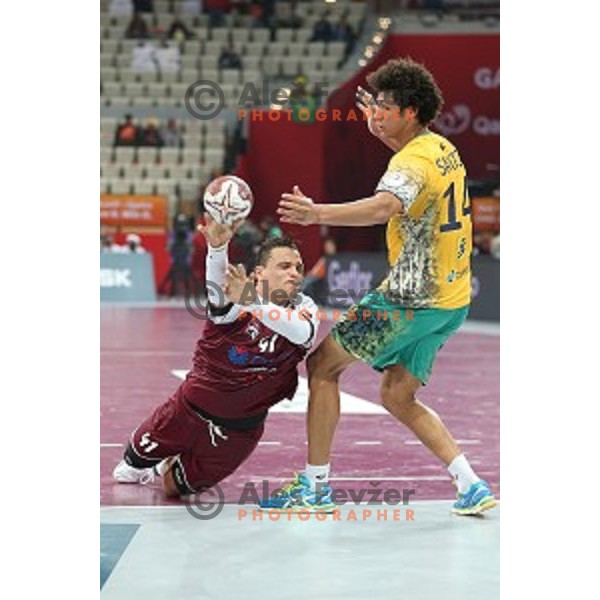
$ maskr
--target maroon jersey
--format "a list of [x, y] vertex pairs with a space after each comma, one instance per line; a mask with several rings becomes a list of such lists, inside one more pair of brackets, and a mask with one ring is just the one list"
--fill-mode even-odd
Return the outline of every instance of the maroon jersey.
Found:
[[[305, 357], [313, 341], [314, 336], [303, 345], [294, 344], [282, 335], [275, 332], [257, 318], [247, 314], [232, 320], [226, 318], [218, 324], [209, 320], [198, 342], [193, 361], [193, 366], [181, 388], [187, 401], [213, 416], [228, 419], [242, 419], [264, 413], [272, 406], [282, 400], [293, 396], [298, 383], [297, 366]], [[310, 298], [306, 297], [302, 308], [310, 307], [310, 313], [314, 317], [316, 307]]]

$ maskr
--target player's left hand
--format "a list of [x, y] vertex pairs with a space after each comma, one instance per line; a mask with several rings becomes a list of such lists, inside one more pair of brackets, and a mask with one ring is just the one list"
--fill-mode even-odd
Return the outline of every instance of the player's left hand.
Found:
[[237, 221], [230, 225], [225, 225], [218, 223], [206, 212], [204, 218], [206, 224], [197, 224], [197, 231], [203, 234], [211, 247], [216, 248], [221, 247], [228, 243], [242, 224], [243, 219]]
[[248, 294], [248, 285], [253, 286], [252, 280], [247, 275], [244, 266], [241, 264], [237, 265], [229, 264], [227, 267], [225, 290], [224, 288], [225, 295], [229, 301], [235, 304], [242, 304], [242, 297], [247, 298], [249, 303], [252, 301], [252, 294]]
[[276, 213], [281, 214], [280, 220], [284, 223], [291, 223], [305, 225], [315, 224], [319, 223], [318, 205], [315, 204], [312, 199], [308, 197], [302, 192], [298, 186], [294, 186], [292, 194], [283, 193]]

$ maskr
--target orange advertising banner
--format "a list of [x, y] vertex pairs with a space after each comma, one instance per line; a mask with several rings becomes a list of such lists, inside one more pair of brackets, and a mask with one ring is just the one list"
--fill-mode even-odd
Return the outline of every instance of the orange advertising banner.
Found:
[[125, 195], [101, 194], [100, 201], [100, 225], [110, 225], [122, 227], [131, 226], [154, 226], [165, 227], [167, 223], [167, 199], [163, 196]]

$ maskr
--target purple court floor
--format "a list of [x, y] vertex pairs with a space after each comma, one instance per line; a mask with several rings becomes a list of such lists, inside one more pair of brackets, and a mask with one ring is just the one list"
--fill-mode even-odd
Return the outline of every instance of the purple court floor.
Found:
[[[166, 400], [189, 368], [196, 341], [204, 324], [181, 307], [122, 307], [104, 305], [101, 311], [101, 505], [139, 507], [181, 503], [163, 499], [159, 482], [145, 486], [115, 484], [111, 477], [112, 468], [120, 458], [130, 432], [159, 404]], [[382, 489], [414, 489], [413, 500], [450, 500], [455, 493], [445, 469], [414, 437], [379, 407], [378, 391], [380, 375], [362, 364], [355, 364], [342, 378], [342, 415], [336, 436], [332, 461], [333, 487], [356, 490], [373, 484]], [[439, 354], [430, 383], [420, 391], [419, 398], [438, 412], [462, 447], [478, 474], [489, 482], [496, 495], [500, 496], [499, 481], [499, 338], [495, 329], [468, 323], [465, 329], [451, 339]], [[263, 438], [257, 450], [241, 468], [221, 484], [227, 502], [236, 503], [246, 482], [258, 483], [269, 479], [275, 488], [302, 468], [306, 462], [305, 425], [302, 402], [306, 403], [305, 380], [301, 380], [300, 398], [279, 406], [269, 417]], [[318, 336], [324, 337], [332, 325], [324, 322]]]

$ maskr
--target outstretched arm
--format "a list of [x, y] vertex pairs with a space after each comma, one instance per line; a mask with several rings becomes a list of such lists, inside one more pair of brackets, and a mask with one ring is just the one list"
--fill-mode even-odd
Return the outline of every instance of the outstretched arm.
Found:
[[277, 211], [283, 223], [292, 223], [304, 225], [319, 224], [338, 226], [366, 226], [387, 223], [392, 216], [402, 211], [403, 207], [402, 201], [392, 193], [383, 191], [377, 192], [374, 196], [355, 201], [336, 204], [315, 204], [312, 199], [304, 195], [298, 186], [294, 186], [293, 194], [283, 194]]
[[241, 224], [241, 220], [231, 225], [222, 225], [216, 222], [206, 213], [205, 218], [206, 225], [201, 224], [197, 226], [197, 230], [203, 234], [207, 241], [208, 245], [208, 249], [206, 259], [206, 273], [207, 291], [209, 304], [213, 307], [218, 307], [222, 308], [224, 304], [224, 290], [227, 282], [228, 256], [228, 244]]

